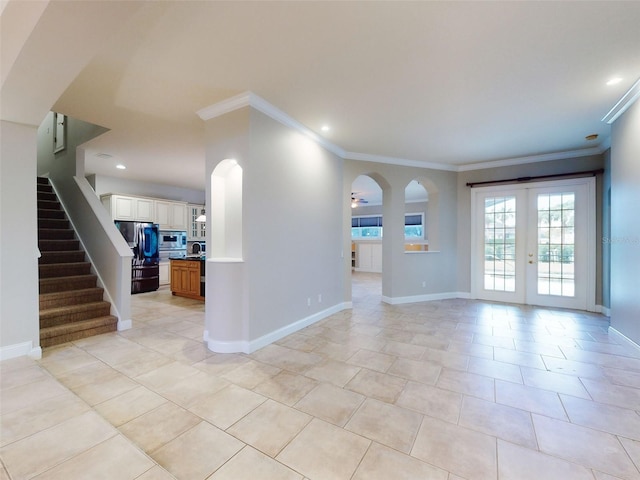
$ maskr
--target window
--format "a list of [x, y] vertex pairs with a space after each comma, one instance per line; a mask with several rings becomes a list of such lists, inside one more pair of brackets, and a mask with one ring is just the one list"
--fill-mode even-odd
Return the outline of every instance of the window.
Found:
[[[380, 239], [383, 235], [383, 217], [380, 215], [371, 215], [367, 216], [352, 216], [352, 239]], [[424, 213], [411, 213], [405, 215], [405, 239], [424, 239]]]

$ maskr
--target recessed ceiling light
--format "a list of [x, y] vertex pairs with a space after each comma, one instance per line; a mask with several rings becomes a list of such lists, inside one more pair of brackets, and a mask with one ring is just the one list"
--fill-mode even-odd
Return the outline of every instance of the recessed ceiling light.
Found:
[[324, 132], [328, 132], [330, 129], [331, 128], [327, 125], [323, 125], [321, 128], [322, 131]]
[[623, 78], [619, 77], [614, 77], [612, 78], [606, 82], [606, 85], [610, 86], [615, 85], [621, 82]]
[[123, 170], [126, 169], [126, 166], [122, 164], [120, 164], [116, 165], [116, 168], [119, 169]]

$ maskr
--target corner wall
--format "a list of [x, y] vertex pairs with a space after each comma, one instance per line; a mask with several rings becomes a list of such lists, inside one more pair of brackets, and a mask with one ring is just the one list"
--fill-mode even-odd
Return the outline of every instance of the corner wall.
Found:
[[0, 320], [0, 360], [29, 354], [38, 359], [41, 355], [39, 343], [38, 266], [36, 180], [36, 127], [4, 121], [0, 121], [0, 225]]
[[609, 240], [611, 251], [611, 326], [636, 344], [640, 346], [640, 291], [638, 286], [640, 266], [640, 223], [638, 219], [638, 205], [640, 205], [640, 102], [636, 102], [612, 124], [611, 163], [611, 236]]

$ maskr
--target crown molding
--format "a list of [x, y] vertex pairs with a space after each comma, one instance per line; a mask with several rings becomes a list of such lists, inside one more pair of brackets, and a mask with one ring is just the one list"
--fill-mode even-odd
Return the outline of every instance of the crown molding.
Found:
[[[330, 142], [253, 92], [247, 91], [201, 109], [196, 112], [201, 119], [206, 121], [248, 106], [257, 110], [282, 124], [300, 132], [340, 158], [352, 160], [446, 171], [460, 172], [557, 160], [601, 154], [610, 146], [610, 137], [604, 140], [599, 146], [591, 148], [498, 160], [459, 165], [455, 165], [433, 162], [428, 162], [356, 152], [349, 152]], [[623, 99], [636, 87], [637, 91], [631, 102], [626, 104], [625, 109], [640, 95], [640, 79]], [[617, 114], [616, 118], [624, 111], [624, 109]]]
[[458, 167], [454, 165], [443, 164], [441, 163], [428, 162], [391, 157], [355, 152], [345, 152], [344, 159], [396, 165], [401, 166], [424, 168], [449, 171], [457, 171]]
[[602, 121], [611, 124], [631, 106], [640, 96], [640, 79], [638, 79], [622, 97], [602, 119]]
[[342, 148], [330, 142], [270, 103], [261, 97], [248, 91], [204, 108], [196, 112], [201, 119], [206, 121], [244, 107], [249, 106], [268, 116], [274, 120], [299, 132], [309, 137], [324, 148], [342, 158], [344, 158], [345, 152]]

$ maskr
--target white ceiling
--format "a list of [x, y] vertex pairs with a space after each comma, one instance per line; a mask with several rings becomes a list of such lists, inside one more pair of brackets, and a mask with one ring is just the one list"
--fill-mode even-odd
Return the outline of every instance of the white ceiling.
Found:
[[[203, 123], [194, 112], [242, 92], [250, 90], [346, 151], [447, 167], [602, 147], [610, 128], [600, 120], [640, 76], [640, 2], [526, 2], [271, 2], [145, 2], [90, 62], [54, 105], [56, 111], [112, 129], [88, 144], [87, 172], [126, 177], [195, 188], [204, 189]], [[74, 2], [57, 2], [56, 8], [75, 16]], [[604, 85], [611, 76], [623, 77], [616, 86]], [[597, 141], [585, 141], [586, 134], [600, 134]], [[108, 153], [113, 158], [102, 161], [95, 153]], [[116, 162], [127, 165], [125, 172], [114, 169]], [[332, 126], [328, 134], [320, 131], [323, 124]]]

